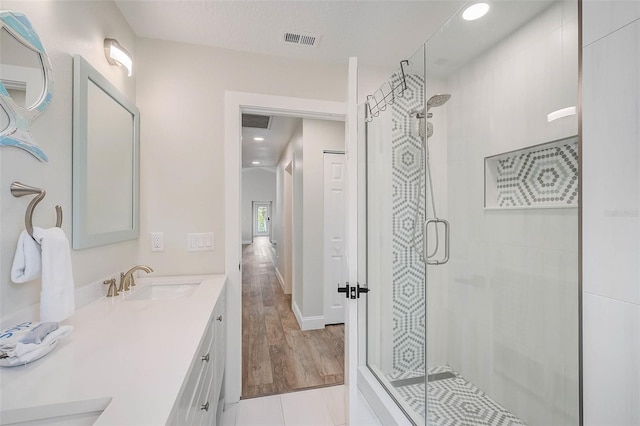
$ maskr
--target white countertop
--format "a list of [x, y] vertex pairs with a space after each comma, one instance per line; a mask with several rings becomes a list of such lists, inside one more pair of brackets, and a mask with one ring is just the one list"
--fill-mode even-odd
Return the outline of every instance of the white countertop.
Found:
[[80, 309], [61, 324], [74, 326], [73, 333], [59, 341], [57, 346], [50, 354], [28, 365], [0, 369], [0, 410], [14, 410], [52, 404], [61, 404], [79, 401], [76, 405], [88, 409], [100, 401], [112, 398], [95, 425], [159, 425], [167, 422], [175, 402], [225, 281], [225, 275], [197, 276], [159, 277], [149, 276], [137, 278], [134, 291], [151, 282], [191, 282], [203, 280], [192, 295], [179, 299], [127, 301], [122, 296], [110, 298], [104, 297]]

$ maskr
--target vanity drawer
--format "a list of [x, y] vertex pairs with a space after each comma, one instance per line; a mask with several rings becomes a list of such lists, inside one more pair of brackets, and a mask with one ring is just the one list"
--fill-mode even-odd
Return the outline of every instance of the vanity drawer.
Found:
[[207, 375], [207, 371], [211, 369], [214, 355], [212, 351], [212, 346], [214, 334], [214, 327], [209, 323], [201, 344], [193, 361], [193, 365], [191, 373], [183, 386], [184, 391], [178, 402], [178, 408], [175, 422], [171, 422], [179, 425], [186, 424], [191, 424], [191, 420], [194, 416], [194, 412], [193, 408], [200, 395], [200, 392], [206, 380]]
[[193, 425], [210, 425], [209, 421], [211, 413], [215, 414], [217, 406], [216, 403], [212, 400], [213, 394], [212, 396], [213, 368], [211, 364], [207, 366], [200, 388], [199, 386], [198, 395], [191, 408], [193, 415], [191, 419], [188, 419], [186, 424]]

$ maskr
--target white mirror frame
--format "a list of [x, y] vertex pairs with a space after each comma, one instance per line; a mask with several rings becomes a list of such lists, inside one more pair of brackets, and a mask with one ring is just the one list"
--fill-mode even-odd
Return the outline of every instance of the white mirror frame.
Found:
[[[73, 227], [72, 241], [74, 249], [81, 249], [139, 238], [139, 136], [140, 120], [138, 108], [122, 94], [103, 76], [79, 55], [74, 55], [74, 85], [73, 118]], [[90, 80], [133, 116], [132, 147], [132, 228], [100, 233], [89, 233], [88, 228], [88, 190], [87, 184], [88, 172], [87, 166], [88, 152], [88, 128], [87, 124], [88, 110], [88, 88]]]
[[40, 98], [33, 106], [26, 108], [16, 103], [9, 94], [4, 84], [0, 80], [0, 106], [6, 113], [9, 119], [8, 126], [4, 129], [0, 129], [0, 146], [12, 146], [24, 149], [39, 160], [44, 162], [48, 162], [48, 157], [36, 143], [29, 130], [30, 123], [46, 110], [53, 98], [53, 72], [51, 63], [45, 49], [27, 17], [23, 13], [12, 11], [0, 11], [0, 29], [4, 28], [7, 32], [27, 48], [37, 53], [42, 63], [44, 76], [44, 89]]

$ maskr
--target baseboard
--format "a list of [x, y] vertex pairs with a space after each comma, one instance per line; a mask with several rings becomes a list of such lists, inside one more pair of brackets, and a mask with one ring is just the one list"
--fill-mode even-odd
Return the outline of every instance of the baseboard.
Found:
[[276, 265], [275, 269], [275, 273], [278, 280], [284, 293], [287, 294], [285, 288], [284, 279], [281, 274]]
[[292, 301], [292, 309], [300, 327], [302, 331], [310, 330], [321, 329], [325, 327], [324, 316], [303, 317], [295, 301]]
[[253, 244], [251, 243], [254, 241], [250, 240], [244, 241], [243, 239], [242, 244], [243, 245]]

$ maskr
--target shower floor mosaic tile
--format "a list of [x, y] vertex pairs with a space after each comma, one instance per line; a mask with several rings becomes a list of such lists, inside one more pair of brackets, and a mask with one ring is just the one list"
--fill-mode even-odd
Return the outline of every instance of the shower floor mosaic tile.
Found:
[[[473, 384], [459, 375], [449, 367], [437, 367], [429, 370], [429, 375], [448, 372], [453, 373], [456, 377], [440, 380], [430, 381], [428, 399], [430, 409], [429, 416], [429, 424], [439, 426], [499, 426], [526, 425], [522, 421], [501, 406]], [[399, 386], [394, 389], [400, 394], [413, 410], [424, 418], [425, 414], [424, 398], [425, 390], [424, 382], [405, 386]], [[401, 378], [406, 379], [411, 375], [416, 376], [419, 372], [413, 372], [412, 374], [394, 375], [393, 381]]]

